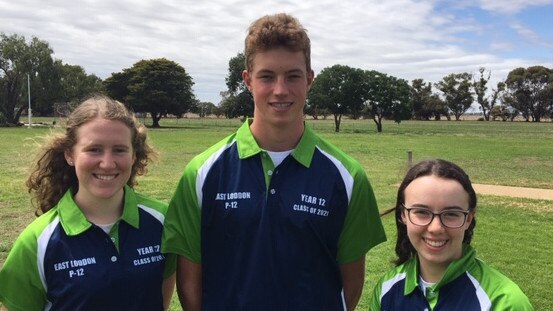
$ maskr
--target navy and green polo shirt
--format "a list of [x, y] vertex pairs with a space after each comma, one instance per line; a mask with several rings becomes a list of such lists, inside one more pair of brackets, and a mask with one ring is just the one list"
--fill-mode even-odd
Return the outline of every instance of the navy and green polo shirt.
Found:
[[267, 152], [259, 147], [250, 131], [250, 119], [235, 132], [196, 157], [187, 165], [170, 204], [164, 234], [163, 252], [178, 254], [202, 265], [202, 310], [345, 310], [339, 265], [362, 258], [370, 248], [386, 240], [372, 189], [364, 171], [360, 165], [334, 146], [317, 136], [307, 126], [295, 150], [275, 168]]
[[176, 265], [174, 259], [170, 265], [160, 251], [162, 231], [167, 205], [135, 193], [128, 185], [125, 189], [124, 208], [122, 218], [111, 230], [109, 235], [99, 227], [89, 222], [74, 201], [71, 191], [67, 192], [55, 207], [31, 223], [21, 234], [15, 242], [0, 272], [0, 301], [11, 311], [58, 310], [163, 310], [162, 287], [163, 278], [173, 273]]
[[498, 310], [529, 311], [534, 310], [527, 297], [515, 283], [499, 272], [476, 258], [476, 252], [471, 246], [465, 245], [463, 251], [463, 257], [451, 263], [440, 281], [428, 288], [424, 294], [419, 286], [418, 259], [414, 258], [395, 268], [382, 277], [375, 287], [369, 311], [381, 310], [424, 310], [428, 311], [483, 310]]

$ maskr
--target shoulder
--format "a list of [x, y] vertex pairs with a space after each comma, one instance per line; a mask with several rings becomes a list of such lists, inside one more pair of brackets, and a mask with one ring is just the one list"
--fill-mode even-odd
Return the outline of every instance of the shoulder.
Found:
[[389, 270], [383, 275], [381, 277], [378, 282], [379, 285], [382, 285], [386, 283], [391, 285], [399, 282], [407, 278], [407, 266], [409, 262], [406, 262]]
[[365, 176], [365, 172], [360, 163], [355, 159], [346, 153], [341, 149], [325, 139], [313, 133], [316, 148], [324, 155], [330, 159], [334, 162], [338, 163], [344, 167], [352, 176]]
[[380, 278], [377, 282], [373, 291], [373, 296], [372, 298], [373, 302], [376, 301], [380, 304], [383, 297], [390, 293], [396, 292], [400, 292], [403, 294], [404, 290], [408, 277], [408, 270], [406, 266], [409, 263], [407, 263], [397, 266], [391, 269], [383, 275]]
[[148, 207], [163, 213], [164, 214], [167, 212], [168, 204], [159, 200], [153, 198], [140, 193], [135, 192], [135, 196], [137, 201], [137, 204], [142, 207]]
[[[37, 253], [37, 246], [39, 243], [39, 239], [49, 239], [50, 234], [44, 234], [48, 231], [53, 231], [59, 224], [59, 219], [57, 209], [53, 208], [46, 213], [40, 216], [30, 223], [20, 234], [14, 243], [11, 252], [23, 254]], [[42, 241], [46, 243], [48, 241]]]
[[505, 275], [487, 264], [480, 260], [476, 259], [476, 265], [468, 272], [476, 286], [482, 289], [487, 294], [494, 309], [509, 310], [533, 310], [527, 297], [523, 292], [518, 285]]
[[187, 166], [200, 165], [208, 159], [219, 154], [224, 150], [236, 142], [236, 133], [232, 133], [234, 134], [229, 135], [216, 143], [212, 145], [199, 154], [193, 157]]

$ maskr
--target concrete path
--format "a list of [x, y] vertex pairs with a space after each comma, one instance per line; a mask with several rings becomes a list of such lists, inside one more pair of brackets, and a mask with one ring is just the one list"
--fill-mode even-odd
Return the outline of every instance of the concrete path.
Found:
[[499, 186], [495, 185], [473, 184], [473, 187], [477, 193], [487, 195], [506, 196], [522, 198], [526, 198], [546, 200], [553, 200], [553, 190], [547, 189], [527, 188], [521, 187]]

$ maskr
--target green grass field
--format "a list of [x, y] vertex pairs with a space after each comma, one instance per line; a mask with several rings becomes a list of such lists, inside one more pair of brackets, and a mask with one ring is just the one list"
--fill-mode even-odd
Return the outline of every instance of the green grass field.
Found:
[[[335, 133], [332, 120], [307, 120], [316, 132], [358, 160], [365, 168], [373, 186], [381, 209], [386, 209], [394, 205], [396, 186], [401, 180], [407, 168], [407, 152], [412, 151], [414, 161], [438, 157], [456, 162], [466, 170], [474, 183], [518, 186], [553, 189], [553, 123], [453, 121], [407, 121], [399, 124], [384, 122], [384, 133], [376, 133], [374, 122], [365, 120], [344, 120], [339, 133]], [[550, 293], [553, 288], [553, 265], [551, 261], [553, 254], [553, 202], [549, 201], [487, 196], [479, 196], [477, 222], [473, 243], [481, 259], [498, 269], [515, 281], [529, 297], [537, 310], [553, 310], [553, 298]], [[160, 153], [160, 160], [150, 167], [147, 175], [139, 179], [138, 191], [168, 202], [186, 163], [195, 155], [232, 132], [240, 125], [240, 121], [221, 119], [171, 119], [161, 121], [162, 129], [149, 129], [150, 141]], [[14, 240], [22, 229], [34, 219], [33, 209], [24, 185], [41, 137], [47, 135], [51, 128], [0, 128], [0, 159], [2, 166], [0, 173], [0, 264], [3, 262]], [[395, 231], [393, 216], [383, 218], [389, 241], [371, 250], [367, 257], [367, 268], [365, 289], [358, 310], [367, 310], [371, 292], [377, 278], [391, 267], [390, 261], [394, 258]], [[171, 310], [181, 310], [175, 297]], [[51, 123], [51, 119], [37, 119], [41, 121]]]

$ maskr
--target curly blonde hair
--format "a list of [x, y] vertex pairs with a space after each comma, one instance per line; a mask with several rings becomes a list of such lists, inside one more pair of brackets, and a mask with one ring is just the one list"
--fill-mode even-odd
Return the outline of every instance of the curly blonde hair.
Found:
[[307, 72], [311, 72], [311, 63], [310, 50], [311, 52], [310, 40], [305, 29], [296, 18], [285, 13], [264, 16], [253, 22], [248, 30], [248, 34], [245, 39], [245, 65], [247, 70], [251, 72], [253, 68], [253, 60], [257, 52], [263, 52], [272, 49], [282, 47], [294, 52], [300, 51], [304, 54]]
[[135, 161], [131, 170], [131, 175], [127, 183], [130, 187], [134, 187], [137, 183], [135, 179], [137, 175], [143, 175], [147, 172], [146, 165], [157, 157], [157, 153], [147, 142], [147, 132], [145, 126], [141, 124], [131, 111], [126, 108], [122, 103], [102, 95], [96, 95], [87, 99], [77, 106], [73, 112], [69, 115], [64, 133], [56, 134], [51, 137], [42, 148], [37, 161], [26, 183], [29, 192], [33, 197], [36, 208], [35, 215], [39, 215], [46, 212], [55, 206], [67, 190], [71, 188], [74, 192], [78, 191], [78, 180], [73, 166], [67, 164], [64, 154], [71, 151], [77, 141], [77, 131], [84, 124], [94, 119], [99, 118], [110, 120], [120, 121], [127, 125], [131, 131], [131, 138]]

